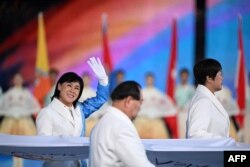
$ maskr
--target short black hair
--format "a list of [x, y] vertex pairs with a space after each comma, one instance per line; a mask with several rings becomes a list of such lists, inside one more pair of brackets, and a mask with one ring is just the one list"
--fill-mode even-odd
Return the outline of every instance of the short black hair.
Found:
[[58, 88], [58, 85], [66, 82], [68, 83], [73, 82], [78, 82], [80, 85], [80, 91], [79, 95], [75, 101], [74, 100], [73, 105], [75, 108], [78, 101], [81, 96], [83, 90], [84, 84], [82, 78], [75, 73], [73, 72], [68, 72], [66, 73], [65, 73], [61, 76], [57, 82], [55, 89], [54, 94], [51, 99], [52, 101], [54, 97], [59, 98], [60, 92]]
[[58, 75], [59, 73], [59, 72], [56, 68], [52, 68], [49, 70], [49, 74], [54, 74]]
[[182, 68], [179, 73], [180, 76], [181, 74], [185, 73], [189, 75], [189, 70], [186, 68]]
[[140, 94], [141, 85], [135, 81], [125, 81], [121, 83], [112, 91], [111, 96], [112, 101], [125, 99], [126, 98], [130, 96], [134, 99], [136, 100], [140, 100], [141, 98], [141, 92]]
[[202, 60], [195, 64], [194, 68], [193, 69], [194, 76], [197, 83], [198, 84], [205, 85], [206, 79], [207, 76], [212, 78], [213, 79], [215, 78], [216, 74], [220, 71], [222, 71], [222, 67], [220, 63], [217, 60], [209, 58], [210, 59], [206, 59]]
[[152, 72], [147, 72], [145, 76], [146, 78], [150, 77], [154, 78], [154, 73]]

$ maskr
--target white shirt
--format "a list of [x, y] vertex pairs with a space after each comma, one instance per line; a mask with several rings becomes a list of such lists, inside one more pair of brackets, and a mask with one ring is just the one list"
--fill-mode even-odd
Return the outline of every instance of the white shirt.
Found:
[[143, 101], [140, 112], [139, 111], [138, 116], [141, 116], [149, 118], [161, 118], [167, 116], [172, 116], [176, 114], [176, 108], [174, 105], [173, 101], [165, 94], [164, 94], [160, 91], [154, 87], [147, 87], [143, 89], [142, 88], [143, 100]]
[[40, 107], [38, 102], [35, 98], [29, 91], [28, 89], [24, 88], [11, 87], [5, 94], [3, 94], [0, 100], [0, 115], [2, 115], [10, 117], [19, 118], [25, 116], [30, 116], [35, 113], [39, 111]]
[[[74, 107], [69, 108], [62, 103], [61, 101], [56, 98], [54, 98], [52, 102], [46, 107], [41, 110], [38, 115], [36, 121], [38, 135], [53, 136], [80, 136], [83, 128], [82, 123], [81, 112], [78, 106], [74, 109]], [[70, 111], [70, 110], [71, 108], [73, 116], [73, 118]]]
[[121, 111], [116, 108], [109, 106], [107, 109], [107, 111], [94, 128], [91, 133], [90, 140], [90, 166], [93, 167], [151, 167], [153, 166], [147, 158], [143, 145], [135, 128], [133, 124], [129, 118]]
[[187, 124], [187, 138], [203, 138], [224, 137], [229, 137], [229, 129], [230, 123], [228, 114], [215, 96], [209, 89], [202, 85], [198, 85], [198, 86], [189, 106]]

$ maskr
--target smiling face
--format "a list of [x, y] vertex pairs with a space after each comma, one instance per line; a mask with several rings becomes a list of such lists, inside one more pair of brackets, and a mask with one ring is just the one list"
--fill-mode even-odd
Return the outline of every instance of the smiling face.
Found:
[[65, 82], [61, 84], [58, 84], [58, 89], [60, 92], [59, 98], [58, 99], [64, 104], [69, 107], [71, 107], [72, 106], [74, 101], [79, 97], [80, 93], [80, 86], [79, 82]]

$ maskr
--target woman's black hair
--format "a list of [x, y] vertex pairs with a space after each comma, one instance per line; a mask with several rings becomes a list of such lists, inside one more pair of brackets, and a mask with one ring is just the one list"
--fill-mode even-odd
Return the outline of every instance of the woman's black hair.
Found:
[[197, 83], [198, 84], [205, 85], [206, 79], [207, 76], [213, 79], [215, 78], [216, 74], [220, 71], [222, 71], [222, 67], [220, 63], [217, 60], [213, 59], [206, 59], [202, 60], [196, 64], [195, 65], [193, 69], [194, 76]]
[[58, 85], [61, 84], [65, 83], [66, 81], [67, 83], [74, 82], [78, 82], [80, 85], [80, 91], [79, 95], [75, 101], [74, 100], [73, 105], [75, 108], [78, 101], [81, 96], [84, 86], [84, 84], [82, 78], [75, 73], [73, 72], [69, 72], [65, 73], [61, 76], [57, 82], [55, 89], [54, 94], [51, 99], [52, 101], [54, 97], [59, 98], [60, 94], [60, 90], [58, 89]]

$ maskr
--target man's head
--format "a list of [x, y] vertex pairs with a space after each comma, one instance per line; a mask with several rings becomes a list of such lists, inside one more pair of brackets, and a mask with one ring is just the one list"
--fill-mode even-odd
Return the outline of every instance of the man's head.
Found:
[[184, 85], [188, 83], [189, 73], [188, 69], [186, 68], [182, 68], [184, 69], [181, 69], [179, 74], [180, 78], [181, 85], [182, 84]]
[[121, 83], [113, 90], [112, 94], [111, 92], [112, 105], [120, 110], [126, 114], [131, 120], [135, 119], [140, 109], [142, 102], [141, 85], [134, 81], [126, 81]]
[[117, 71], [115, 75], [116, 77], [116, 83], [117, 85], [124, 81], [124, 76], [125, 74], [123, 70], [121, 69]]
[[146, 81], [146, 86], [149, 87], [153, 87], [154, 85], [154, 74], [150, 72], [149, 71], [146, 75], [146, 79], [145, 77]]
[[205, 59], [195, 64], [195, 65], [193, 69], [194, 75], [195, 78], [197, 83], [203, 85], [207, 87], [213, 92], [217, 91], [222, 89], [222, 79], [223, 81], [222, 72], [222, 67], [220, 63], [217, 60], [213, 59]]

